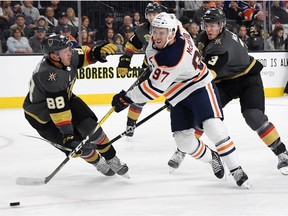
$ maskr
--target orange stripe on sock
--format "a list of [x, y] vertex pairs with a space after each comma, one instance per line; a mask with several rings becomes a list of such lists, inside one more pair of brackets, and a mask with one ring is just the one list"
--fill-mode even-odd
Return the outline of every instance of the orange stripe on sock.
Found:
[[201, 142], [200, 141], [201, 145], [199, 152], [195, 155], [192, 156], [195, 158], [196, 158], [203, 152], [205, 145]]
[[234, 145], [233, 141], [231, 141], [231, 142], [224, 146], [220, 148], [217, 148], [217, 151], [220, 152], [232, 146], [233, 145]]

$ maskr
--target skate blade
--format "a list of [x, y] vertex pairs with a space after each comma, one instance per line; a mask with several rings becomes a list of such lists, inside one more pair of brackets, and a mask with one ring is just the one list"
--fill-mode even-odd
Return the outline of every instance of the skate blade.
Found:
[[130, 175], [129, 177], [128, 173], [126, 173], [122, 175], [118, 175], [120, 176], [127, 179], [130, 179]]
[[288, 175], [288, 167], [283, 167], [278, 170], [284, 175]]
[[126, 140], [129, 141], [133, 141], [133, 137], [129, 136], [126, 136]]
[[176, 170], [176, 168], [174, 168], [170, 167], [169, 170], [169, 174], [174, 174]]
[[249, 180], [246, 180], [241, 186], [241, 188], [248, 189], [249, 189], [253, 186], [252, 185]]

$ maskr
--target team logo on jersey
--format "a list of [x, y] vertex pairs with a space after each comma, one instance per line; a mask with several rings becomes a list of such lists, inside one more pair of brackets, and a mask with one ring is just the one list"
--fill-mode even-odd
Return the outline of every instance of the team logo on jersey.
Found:
[[48, 41], [47, 42], [49, 47], [52, 47], [53, 43], [53, 39], [48, 39]]
[[221, 38], [217, 38], [216, 40], [215, 38], [215, 44], [221, 44], [222, 42], [221, 43]]
[[56, 81], [57, 75], [57, 73], [52, 73], [54, 72], [50, 73], [49, 72], [49, 76], [48, 81], [52, 81], [50, 82], [55, 81]]
[[149, 42], [151, 35], [147, 34], [145, 34], [144, 37], [146, 42]]

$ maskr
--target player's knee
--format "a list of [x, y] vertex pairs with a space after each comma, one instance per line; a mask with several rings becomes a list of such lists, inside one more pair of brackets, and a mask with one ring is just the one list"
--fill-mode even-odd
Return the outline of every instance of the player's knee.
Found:
[[259, 128], [266, 122], [268, 121], [268, 118], [261, 110], [257, 109], [247, 109], [249, 110], [245, 110], [242, 114], [246, 122], [252, 130], [256, 131]]
[[218, 118], [210, 118], [212, 119], [205, 120], [203, 123], [203, 127], [206, 134], [209, 139], [215, 144], [220, 142], [228, 137], [228, 133], [226, 128], [222, 120]]
[[191, 128], [191, 129], [179, 131], [174, 132], [173, 135], [178, 148], [180, 151], [188, 153], [191, 153], [195, 151], [198, 145], [198, 141], [195, 136], [195, 134], [194, 136], [195, 130]]
[[89, 117], [85, 119], [77, 126], [77, 128], [80, 133], [82, 137], [86, 137], [95, 127], [96, 129], [97, 123], [94, 118]]

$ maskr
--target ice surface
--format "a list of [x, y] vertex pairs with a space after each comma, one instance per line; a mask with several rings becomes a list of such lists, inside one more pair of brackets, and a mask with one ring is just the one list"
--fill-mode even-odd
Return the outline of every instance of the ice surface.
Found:
[[[22, 109], [0, 109], [0, 216], [53, 215], [57, 216], [88, 215], [100, 216], [111, 215], [169, 215], [278, 215], [288, 215], [288, 176], [283, 176], [277, 169], [277, 158], [262, 142], [256, 134], [246, 124], [241, 115], [239, 103], [236, 99], [224, 108], [225, 124], [237, 147], [239, 158], [252, 183], [252, 189], [248, 190], [237, 187], [231, 175], [227, 175], [227, 181], [219, 180], [213, 175], [211, 167], [187, 156], [180, 167], [173, 175], [169, 174], [169, 168], [167, 163], [176, 148], [170, 130], [169, 113], [165, 110], [158, 114], [138, 128], [132, 140], [127, 141], [125, 136], [114, 144], [120, 159], [128, 164], [129, 168], [130, 179], [126, 179], [119, 176], [107, 177], [103, 176], [91, 165], [80, 159], [71, 159], [62, 169], [48, 184], [39, 186], [22, 186], [15, 183], [16, 178], [20, 176], [29, 177], [46, 177], [64, 160], [65, 156], [51, 145], [43, 141], [24, 136], [20, 134], [39, 136], [26, 121]], [[283, 142], [287, 143], [288, 131], [288, 97], [272, 98], [266, 100], [266, 113], [279, 132]], [[102, 126], [111, 139], [125, 131], [127, 110], [120, 113], [113, 113]], [[163, 105], [159, 103], [149, 103], [144, 107], [141, 119], [148, 115]], [[93, 106], [92, 108], [99, 118], [105, 115], [111, 106]], [[10, 207], [9, 202], [21, 202], [19, 207]], [[209, 146], [214, 147], [203, 135], [203, 140], [208, 142]]]

